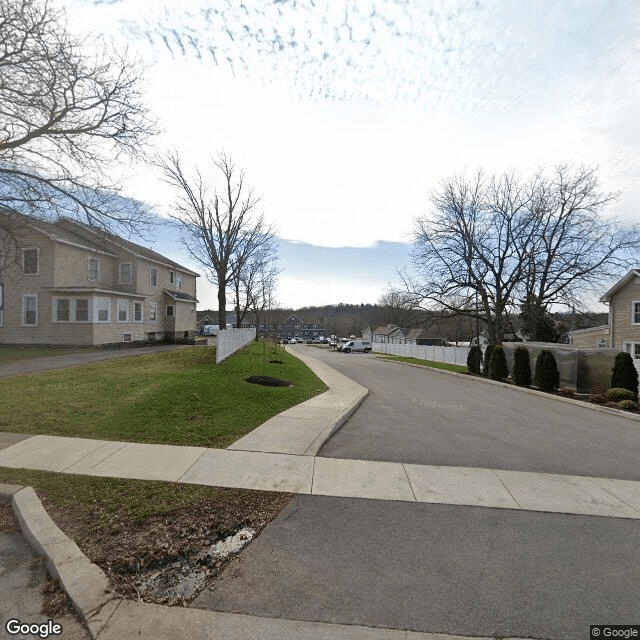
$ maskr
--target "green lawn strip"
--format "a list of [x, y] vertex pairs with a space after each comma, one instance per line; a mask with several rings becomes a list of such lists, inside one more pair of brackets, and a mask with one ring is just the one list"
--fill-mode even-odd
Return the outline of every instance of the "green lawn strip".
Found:
[[398, 356], [392, 355], [382, 354], [378, 352], [377, 355], [382, 355], [384, 359], [415, 364], [427, 367], [451, 371], [454, 372], [467, 374], [468, 371], [466, 366], [445, 363], [427, 360], [423, 360], [411, 357]]
[[[33, 375], [0, 379], [0, 431], [166, 444], [173, 444], [224, 448], [275, 415], [326, 390], [326, 385], [301, 361], [285, 352], [282, 364], [269, 362], [271, 353], [268, 344], [260, 342], [249, 345], [219, 365], [215, 364], [215, 347], [195, 347], [130, 357]], [[276, 377], [293, 382], [293, 387], [269, 387], [247, 383], [243, 380], [251, 375]]]
[[83, 476], [40, 471], [0, 467], [0, 483], [32, 486], [47, 508], [53, 507], [67, 510], [71, 509], [79, 517], [89, 516], [95, 521], [95, 533], [114, 532], [114, 527], [125, 526], [130, 523], [141, 524], [151, 517], [160, 516], [182, 507], [198, 503], [206, 499], [218, 497], [227, 490], [203, 486], [156, 481], [147, 481]]
[[0, 345], [0, 363], [29, 359], [54, 356], [65, 355], [72, 353], [77, 353], [84, 350], [73, 348], [23, 347], [13, 347], [4, 345]]

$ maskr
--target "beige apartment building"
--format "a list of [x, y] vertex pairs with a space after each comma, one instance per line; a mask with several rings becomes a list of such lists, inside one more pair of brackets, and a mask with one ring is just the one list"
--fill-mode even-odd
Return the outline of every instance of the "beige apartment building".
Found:
[[0, 272], [0, 344], [79, 345], [93, 346], [142, 341], [192, 341], [196, 334], [196, 273], [151, 250], [118, 237], [66, 218], [51, 223], [20, 215], [18, 226], [13, 225], [18, 249], [12, 265]]

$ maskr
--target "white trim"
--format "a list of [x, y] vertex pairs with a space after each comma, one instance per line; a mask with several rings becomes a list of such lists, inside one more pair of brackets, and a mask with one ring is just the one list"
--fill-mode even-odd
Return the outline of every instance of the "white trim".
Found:
[[[36, 275], [36, 276], [40, 274], [39, 268], [40, 264], [40, 247], [34, 247], [28, 246], [26, 247], [22, 247], [21, 250], [22, 275]], [[37, 258], [36, 271], [35, 273], [29, 273], [25, 272], [25, 251], [36, 251]]]
[[[175, 318], [175, 305], [166, 305], [165, 314], [166, 312], [166, 317], [171, 317]], [[171, 314], [169, 314], [169, 309], [172, 309]]]
[[[94, 322], [102, 324], [111, 323], [112, 298], [103, 296], [93, 296], [93, 314]], [[99, 315], [101, 310], [107, 310], [107, 320], [100, 320]], [[99, 305], [99, 301], [107, 301], [107, 305], [106, 309], [100, 308]]]
[[[22, 322], [21, 327], [37, 327], [39, 318], [38, 317], [38, 294], [22, 294], [22, 313], [21, 320]], [[26, 313], [25, 302], [27, 298], [35, 298], [36, 303], [35, 306], [35, 323], [25, 323], [25, 315]]]
[[170, 284], [174, 284], [175, 280], [175, 272], [174, 270], [170, 270], [169, 273], [169, 282]]
[[[149, 322], [157, 323], [157, 303], [155, 302], [150, 302], [149, 305]], [[154, 315], [154, 317], [152, 317], [152, 312]]]
[[[144, 322], [144, 305], [143, 301], [139, 301], [135, 300], [133, 302], [133, 322], [136, 323], [140, 323]], [[136, 305], [140, 305], [140, 319], [136, 321]]]
[[[130, 322], [130, 309], [129, 300], [117, 299], [116, 302], [116, 323], [126, 323]], [[120, 318], [120, 303], [126, 303], [126, 319], [122, 320]]]
[[[123, 342], [132, 342], [133, 340], [133, 336], [132, 332], [125, 332], [121, 335], [123, 335]], [[129, 336], [129, 338], [127, 341], [126, 336]]]
[[[636, 322], [635, 319], [635, 305], [640, 305], [640, 300], [635, 300], [631, 301], [631, 313], [630, 324], [633, 325], [640, 325], [640, 321]], [[640, 315], [640, 310], [639, 313]]]
[[[95, 256], [91, 256], [88, 260], [88, 271], [87, 280], [90, 282], [98, 282], [100, 277], [100, 263], [99, 258]], [[96, 278], [91, 278], [91, 263], [94, 259], [96, 263]]]
[[[158, 283], [158, 271], [157, 267], [150, 266], [150, 276], [149, 283], [150, 281], [150, 286], [154, 288], [158, 286], [157, 281]], [[155, 270], [155, 282], [154, 284], [153, 279], [152, 275]]]

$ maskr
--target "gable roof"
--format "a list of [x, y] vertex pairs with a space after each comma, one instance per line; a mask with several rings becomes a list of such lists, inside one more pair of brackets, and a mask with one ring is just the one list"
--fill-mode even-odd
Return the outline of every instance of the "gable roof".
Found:
[[95, 242], [66, 228], [39, 218], [25, 215], [17, 212], [10, 212], [0, 211], [0, 214], [15, 220], [21, 224], [33, 230], [46, 236], [54, 241], [74, 246], [88, 250], [92, 252], [100, 253], [115, 257], [115, 254], [109, 251], [102, 245]]
[[640, 269], [634, 269], [630, 271], [612, 287], [600, 298], [600, 302], [610, 302], [612, 297], [616, 292], [627, 284], [635, 277], [640, 277]]
[[80, 231], [91, 234], [96, 238], [95, 242], [98, 243], [106, 241], [120, 248], [132, 253], [138, 257], [142, 257], [183, 272], [199, 278], [199, 274], [189, 269], [150, 249], [100, 229], [72, 219], [63, 217], [55, 222], [53, 226], [72, 230], [75, 228]]

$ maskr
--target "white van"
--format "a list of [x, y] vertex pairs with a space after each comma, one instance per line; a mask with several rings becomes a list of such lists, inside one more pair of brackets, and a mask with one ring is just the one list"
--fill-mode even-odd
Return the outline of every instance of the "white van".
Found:
[[372, 349], [371, 342], [366, 340], [355, 339], [357, 340], [350, 340], [342, 347], [341, 351], [344, 353], [348, 353], [352, 351], [357, 352], [369, 353]]

